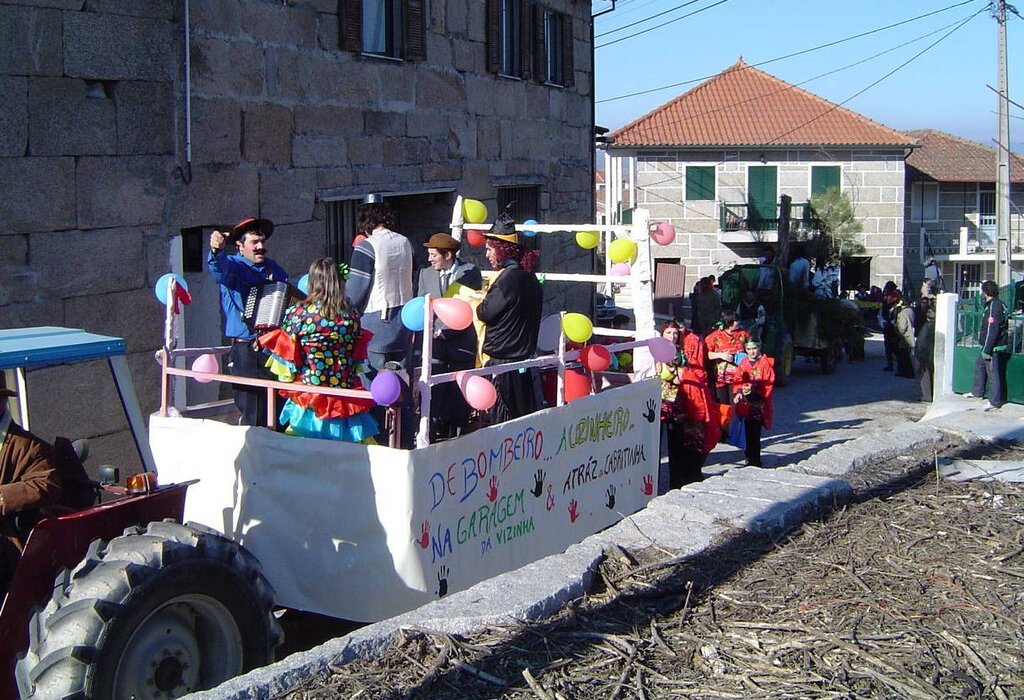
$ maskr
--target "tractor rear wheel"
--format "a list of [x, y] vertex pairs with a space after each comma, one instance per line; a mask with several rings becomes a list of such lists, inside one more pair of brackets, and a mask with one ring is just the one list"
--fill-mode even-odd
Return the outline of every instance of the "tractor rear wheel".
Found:
[[36, 611], [30, 623], [30, 648], [16, 666], [22, 700], [71, 697], [88, 698], [176, 698], [191, 692], [211, 688], [235, 676], [271, 662], [283, 636], [272, 612], [273, 592], [254, 556], [237, 544], [206, 528], [167, 521], [131, 528], [109, 542], [93, 541], [85, 560], [73, 570], [58, 577], [52, 599], [45, 608]]

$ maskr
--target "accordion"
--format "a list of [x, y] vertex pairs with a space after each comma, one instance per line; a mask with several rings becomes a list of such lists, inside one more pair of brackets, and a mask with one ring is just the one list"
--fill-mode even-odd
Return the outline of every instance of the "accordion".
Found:
[[268, 282], [251, 288], [245, 298], [242, 314], [243, 321], [254, 331], [260, 331], [278, 328], [282, 321], [286, 309], [289, 296], [289, 285], [284, 282]]

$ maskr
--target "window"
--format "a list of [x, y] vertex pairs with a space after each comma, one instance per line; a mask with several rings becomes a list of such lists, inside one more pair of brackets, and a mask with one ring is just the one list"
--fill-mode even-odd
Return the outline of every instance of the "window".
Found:
[[[531, 219], [536, 221], [540, 219], [539, 206], [540, 187], [535, 185], [526, 186], [510, 186], [497, 188], [497, 214], [508, 208], [515, 221], [520, 224]], [[537, 237], [520, 236], [520, 244], [529, 249], [537, 249]]]
[[811, 197], [823, 194], [829, 189], [833, 187], [841, 189], [841, 166], [812, 166], [811, 171]]
[[523, 0], [488, 0], [488, 67], [490, 71], [509, 77], [530, 78], [530, 30], [531, 24], [528, 3]]
[[406, 60], [423, 60], [425, 56], [425, 0], [342, 0], [340, 4], [340, 19], [339, 26], [341, 47], [346, 50], [371, 55]]
[[527, 79], [532, 77], [538, 81], [552, 86], [565, 87], [574, 85], [572, 18], [567, 14], [524, 0], [487, 0], [488, 47], [487, 52], [488, 70], [503, 76]]
[[326, 254], [339, 262], [347, 262], [351, 256], [352, 244], [356, 235], [356, 211], [358, 200], [352, 200], [335, 200], [326, 202], [325, 241]]
[[715, 166], [686, 166], [685, 176], [686, 180], [685, 192], [687, 201], [715, 200]]
[[938, 221], [938, 183], [913, 182], [911, 189], [911, 221]]

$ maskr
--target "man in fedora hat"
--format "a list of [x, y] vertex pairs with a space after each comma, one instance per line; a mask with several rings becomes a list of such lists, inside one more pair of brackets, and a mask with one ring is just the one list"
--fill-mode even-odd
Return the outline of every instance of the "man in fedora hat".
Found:
[[[432, 235], [424, 245], [427, 249], [429, 265], [420, 270], [418, 281], [418, 295], [431, 294], [434, 298], [446, 296], [456, 283], [478, 291], [482, 288], [482, 276], [478, 267], [459, 258], [460, 242], [447, 233], [439, 232]], [[439, 373], [465, 370], [475, 368], [477, 351], [477, 336], [472, 324], [464, 330], [453, 330], [435, 318], [433, 331], [432, 372]], [[466, 429], [469, 421], [469, 408], [455, 383], [448, 382], [434, 387], [432, 394], [432, 430], [436, 439], [456, 437]]]
[[[224, 319], [224, 334], [231, 344], [226, 373], [241, 377], [273, 379], [272, 375], [266, 370], [259, 351], [254, 344], [257, 334], [242, 317], [246, 297], [252, 288], [271, 281], [288, 282], [287, 273], [275, 262], [267, 256], [266, 242], [273, 233], [274, 225], [270, 220], [250, 217], [241, 221], [229, 231], [215, 230], [211, 233], [208, 267], [213, 279], [220, 285], [221, 303]], [[240, 425], [264, 425], [266, 413], [266, 391], [255, 387], [233, 386], [234, 402], [241, 414]], [[235, 249], [234, 253], [226, 250], [232, 245]]]
[[7, 408], [7, 398], [15, 395], [14, 391], [0, 387], [0, 601], [6, 592], [18, 560], [24, 547], [26, 534], [14, 519], [17, 514], [57, 503], [61, 495], [61, 481], [57, 470], [55, 454], [52, 447], [13, 422]]
[[[484, 232], [487, 260], [498, 273], [491, 281], [486, 294], [477, 308], [477, 316], [484, 324], [484, 334], [481, 351], [489, 357], [486, 366], [529, 359], [536, 351], [543, 304], [543, 288], [534, 273], [539, 257], [538, 252], [521, 247], [513, 218], [507, 211], [499, 215], [489, 231]], [[492, 411], [492, 420], [497, 423], [532, 413], [540, 408], [539, 377], [533, 368], [524, 372], [514, 371], [494, 375], [494, 383], [498, 397]]]

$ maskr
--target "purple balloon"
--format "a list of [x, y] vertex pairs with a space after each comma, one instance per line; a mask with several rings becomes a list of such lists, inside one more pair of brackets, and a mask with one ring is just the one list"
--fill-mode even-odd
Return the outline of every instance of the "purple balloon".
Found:
[[370, 390], [372, 396], [378, 405], [390, 405], [394, 403], [399, 399], [402, 389], [402, 383], [397, 374], [393, 371], [385, 370], [378, 373], [371, 383]]

